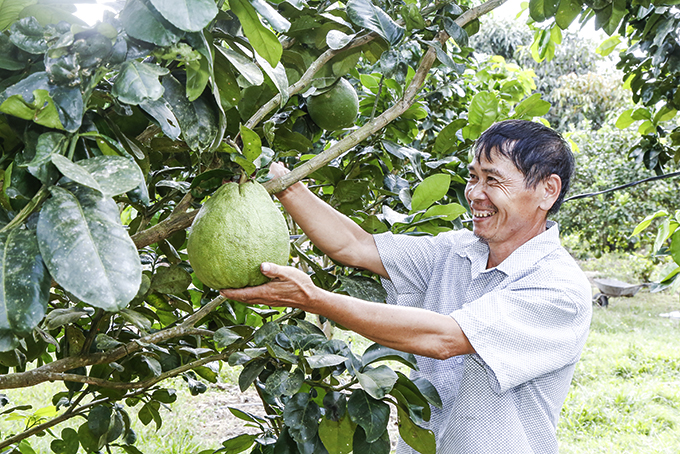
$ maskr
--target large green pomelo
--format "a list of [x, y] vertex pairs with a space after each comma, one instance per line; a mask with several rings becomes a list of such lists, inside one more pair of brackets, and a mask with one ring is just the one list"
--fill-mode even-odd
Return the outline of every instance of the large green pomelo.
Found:
[[248, 182], [241, 185], [234, 183], [223, 184], [203, 205], [193, 222], [188, 239], [187, 250], [189, 261], [198, 279], [204, 284], [214, 289], [231, 288], [239, 288], [263, 284], [269, 280], [260, 272], [260, 264], [266, 262], [287, 265], [289, 257], [289, 233], [284, 217], [264, 187], [255, 182]]
[[353, 125], [358, 114], [359, 104], [357, 93], [349, 82], [341, 77], [333, 86], [332, 88], [318, 95], [309, 97], [306, 102], [308, 112], [312, 120], [321, 128], [327, 130], [335, 130], [345, 128]]

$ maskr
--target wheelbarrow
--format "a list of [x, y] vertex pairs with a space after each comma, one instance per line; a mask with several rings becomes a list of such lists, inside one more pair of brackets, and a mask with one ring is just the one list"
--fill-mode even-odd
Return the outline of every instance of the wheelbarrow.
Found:
[[599, 290], [600, 291], [593, 296], [593, 302], [602, 307], [608, 306], [610, 297], [633, 297], [639, 290], [647, 284], [632, 284], [609, 278], [595, 278], [593, 280]]

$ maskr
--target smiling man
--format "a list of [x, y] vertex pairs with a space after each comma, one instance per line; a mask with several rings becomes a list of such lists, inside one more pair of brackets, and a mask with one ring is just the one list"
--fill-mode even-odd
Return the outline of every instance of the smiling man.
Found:
[[[248, 303], [293, 307], [324, 316], [383, 345], [418, 355], [419, 371], [413, 375], [426, 377], [437, 388], [444, 404], [442, 409], [433, 409], [429, 427], [436, 435], [438, 454], [511, 453], [557, 453], [556, 428], [558, 417], [588, 332], [592, 312], [590, 284], [568, 253], [560, 245], [557, 225], [546, 217], [558, 210], [567, 191], [575, 162], [567, 144], [557, 133], [539, 123], [511, 120], [492, 125], [477, 142], [465, 194], [471, 210], [474, 229], [449, 232], [432, 237], [386, 234], [370, 235], [348, 218], [331, 208], [299, 182], [276, 196], [317, 247], [344, 265], [367, 269], [381, 276], [388, 295], [388, 305], [373, 303], [319, 289], [306, 274], [294, 268], [263, 263], [261, 270], [273, 280], [260, 287], [222, 291], [223, 296]], [[276, 163], [270, 170], [275, 177], [287, 171]], [[414, 452], [404, 442], [399, 443], [398, 454]]]

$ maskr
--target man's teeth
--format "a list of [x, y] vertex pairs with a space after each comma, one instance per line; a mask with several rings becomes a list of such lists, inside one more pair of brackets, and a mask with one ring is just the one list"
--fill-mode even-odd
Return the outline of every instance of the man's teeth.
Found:
[[476, 217], [480, 217], [482, 218], [489, 217], [495, 214], [495, 212], [480, 212], [474, 211], [473, 214]]

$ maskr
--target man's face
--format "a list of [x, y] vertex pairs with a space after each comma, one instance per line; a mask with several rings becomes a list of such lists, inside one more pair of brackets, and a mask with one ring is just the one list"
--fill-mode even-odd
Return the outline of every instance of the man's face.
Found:
[[487, 160], [484, 156], [474, 160], [469, 166], [470, 176], [464, 192], [473, 216], [473, 232], [488, 243], [491, 248], [501, 246], [512, 251], [544, 230], [546, 221], [546, 211], [540, 208], [543, 197], [543, 185], [539, 184], [536, 188], [526, 187], [523, 175], [511, 160], [494, 151], [491, 156], [492, 161]]

